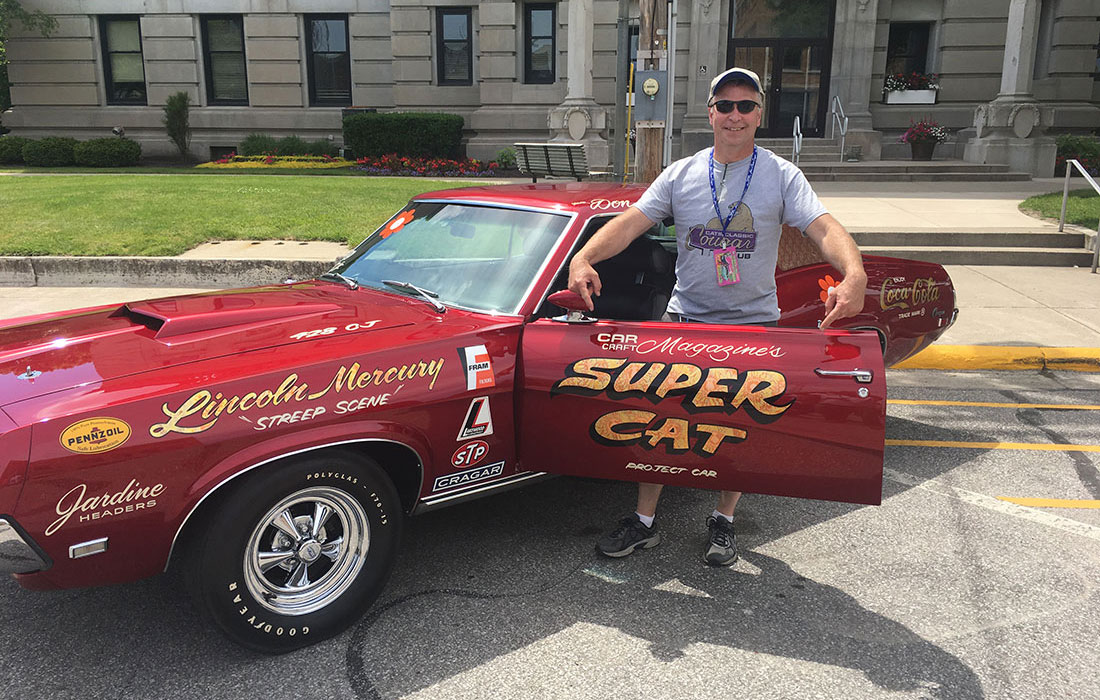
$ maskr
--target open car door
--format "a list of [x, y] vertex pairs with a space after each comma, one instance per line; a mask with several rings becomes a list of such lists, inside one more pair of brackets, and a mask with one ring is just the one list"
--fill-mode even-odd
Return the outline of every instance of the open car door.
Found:
[[593, 477], [871, 504], [881, 503], [886, 391], [883, 361], [876, 333], [682, 323], [608, 321], [581, 323], [542, 318], [526, 326], [522, 339], [518, 408], [519, 460], [522, 469]]

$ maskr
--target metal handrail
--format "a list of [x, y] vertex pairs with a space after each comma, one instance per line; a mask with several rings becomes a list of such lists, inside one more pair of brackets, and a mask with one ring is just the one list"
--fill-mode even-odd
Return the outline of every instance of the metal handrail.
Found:
[[[1059, 226], [1059, 233], [1064, 230], [1069, 189], [1072, 172], [1071, 165], [1079, 171], [1096, 193], [1100, 196], [1100, 186], [1076, 159], [1066, 160], [1066, 173], [1064, 183], [1063, 195]], [[1094, 241], [1091, 272], [1096, 274], [1100, 257], [1100, 222], [1098, 222], [1097, 235]]]
[[792, 161], [795, 165], [799, 165], [799, 159], [802, 146], [803, 135], [802, 135], [800, 127], [800, 119], [798, 115], [794, 115], [793, 132], [793, 138]]
[[830, 125], [831, 131], [830, 138], [835, 139], [836, 129], [838, 125], [841, 131], [840, 150], [840, 161], [843, 162], [845, 158], [845, 150], [846, 134], [848, 127], [849, 120], [844, 113], [839, 97], [834, 95], [832, 100]]

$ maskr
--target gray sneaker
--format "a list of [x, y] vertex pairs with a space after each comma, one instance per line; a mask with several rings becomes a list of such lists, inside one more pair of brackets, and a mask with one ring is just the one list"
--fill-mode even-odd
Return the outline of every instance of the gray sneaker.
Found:
[[610, 557], [623, 557], [632, 553], [638, 548], [648, 549], [657, 546], [660, 542], [660, 536], [655, 527], [647, 527], [638, 518], [635, 513], [621, 520], [616, 528], [599, 539], [596, 546], [599, 552]]
[[706, 563], [713, 566], [728, 566], [734, 564], [738, 558], [735, 534], [733, 524], [722, 518], [717, 518], [712, 515], [707, 518], [708, 541], [704, 556]]

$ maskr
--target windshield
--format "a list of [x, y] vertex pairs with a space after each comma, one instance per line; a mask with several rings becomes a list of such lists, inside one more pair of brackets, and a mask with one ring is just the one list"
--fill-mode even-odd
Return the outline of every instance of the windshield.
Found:
[[515, 313], [526, 291], [569, 221], [567, 215], [447, 202], [412, 202], [359, 246], [355, 253], [335, 270], [362, 285], [391, 290], [383, 281], [405, 282], [437, 294], [440, 302], [474, 309]]

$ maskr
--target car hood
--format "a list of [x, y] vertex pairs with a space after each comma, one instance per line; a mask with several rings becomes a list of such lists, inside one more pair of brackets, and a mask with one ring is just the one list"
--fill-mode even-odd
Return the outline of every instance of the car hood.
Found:
[[349, 333], [371, 333], [439, 317], [422, 301], [366, 288], [354, 289], [317, 281], [294, 284], [214, 292], [37, 316], [27, 320], [15, 319], [0, 326], [0, 406], [68, 388], [201, 360]]

